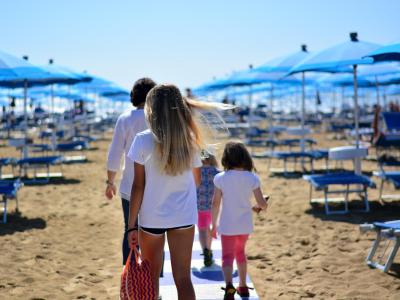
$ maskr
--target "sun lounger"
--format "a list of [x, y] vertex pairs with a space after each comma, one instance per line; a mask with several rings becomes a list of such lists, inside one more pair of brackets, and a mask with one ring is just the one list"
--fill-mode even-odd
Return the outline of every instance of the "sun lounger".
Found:
[[382, 115], [383, 120], [386, 127], [386, 130], [392, 132], [400, 132], [400, 112], [383, 112]]
[[3, 168], [3, 167], [10, 166], [12, 167], [12, 177], [14, 172], [14, 167], [16, 164], [16, 162], [17, 160], [13, 158], [1, 158], [0, 161], [0, 179], [4, 178], [3, 177], [3, 172], [2, 174]]
[[74, 141], [72, 142], [64, 143], [60, 143], [56, 145], [56, 150], [61, 152], [74, 151], [78, 151], [88, 149], [88, 143], [85, 141]]
[[[53, 131], [50, 129], [46, 129], [48, 130], [41, 131], [39, 134], [39, 138], [42, 139], [51, 138], [53, 134]], [[55, 132], [55, 136], [58, 138], [64, 138], [65, 134], [66, 133], [62, 130], [60, 130]]]
[[[373, 175], [381, 179], [379, 194], [379, 201], [381, 201], [385, 198], [399, 198], [400, 195], [383, 195], [383, 190], [385, 182], [389, 182], [393, 184], [396, 189], [400, 189], [400, 161], [394, 157], [383, 156], [378, 159], [379, 169], [381, 170], [373, 172]], [[397, 166], [397, 169], [393, 170], [387, 170], [387, 168], [392, 168]]]
[[16, 209], [18, 212], [18, 202], [17, 193], [22, 184], [19, 180], [13, 181], [8, 181], [0, 180], [0, 194], [2, 198], [1, 202], [3, 203], [3, 220], [2, 218], [3, 223], [7, 223], [7, 208], [8, 200], [11, 199], [15, 199], [16, 201]]
[[[376, 238], [374, 241], [366, 260], [367, 264], [371, 267], [379, 269], [386, 273], [390, 270], [392, 264], [395, 257], [400, 246], [400, 219], [395, 221], [385, 222], [384, 223], [378, 222], [371, 224], [366, 224], [360, 225], [360, 232], [375, 231], [377, 234]], [[381, 242], [386, 242], [387, 244], [383, 253], [375, 258], [377, 251], [380, 246]], [[389, 251], [386, 256], [387, 248], [388, 250], [391, 242], [393, 245]]]
[[[62, 172], [58, 173], [50, 173], [50, 167], [52, 166], [61, 164], [63, 161], [63, 156], [45, 156], [43, 157], [30, 157], [23, 159], [17, 160], [17, 165], [20, 167], [19, 172], [20, 177], [27, 177], [27, 169], [33, 169], [34, 173], [33, 178], [29, 181], [38, 182], [45, 182], [43, 183], [49, 182], [50, 178], [57, 177], [62, 177]], [[46, 173], [37, 173], [37, 169], [46, 169]]]
[[287, 165], [289, 162], [293, 162], [293, 170], [297, 170], [296, 169], [297, 162], [300, 162], [304, 169], [304, 163], [308, 163], [310, 167], [310, 171], [313, 172], [314, 170], [314, 160], [325, 159], [327, 163], [328, 155], [328, 150], [312, 150], [310, 151], [269, 151], [257, 154], [253, 154], [253, 157], [258, 158], [268, 158], [269, 160], [268, 164], [268, 168], [271, 172], [270, 165], [271, 159], [277, 159], [283, 161], [283, 172], [286, 176], [289, 173]]
[[[304, 175], [302, 178], [310, 183], [310, 203], [314, 202], [312, 198], [312, 194], [313, 188], [318, 191], [323, 191], [324, 195], [323, 202], [324, 202], [325, 212], [327, 215], [334, 214], [345, 214], [349, 212], [348, 201], [349, 203], [349, 194], [352, 193], [363, 194], [365, 208], [360, 211], [367, 212], [370, 210], [369, 206], [367, 188], [376, 186], [368, 176], [360, 175], [350, 172], [346, 173], [342, 172], [340, 173], [334, 173], [319, 175]], [[344, 209], [335, 210], [331, 210], [329, 204], [331, 199], [328, 196], [332, 194], [344, 194]], [[345, 187], [343, 188], [337, 189], [339, 187]], [[331, 189], [335, 187], [336, 189]]]
[[[66, 143], [61, 143], [57, 144], [56, 149], [59, 153], [73, 152], [77, 152], [77, 151], [81, 152], [88, 149], [89, 148], [88, 143], [88, 142], [80, 140], [76, 141], [74, 141]], [[64, 163], [77, 163], [86, 162], [87, 160], [86, 156], [84, 155], [78, 155], [68, 156], [64, 155]]]

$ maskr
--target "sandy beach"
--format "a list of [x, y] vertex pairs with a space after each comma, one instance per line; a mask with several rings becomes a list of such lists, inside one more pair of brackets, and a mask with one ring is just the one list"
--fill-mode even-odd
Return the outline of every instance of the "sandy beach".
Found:
[[[105, 184], [105, 160], [111, 136], [109, 132], [105, 139], [92, 144], [97, 149], [87, 151], [88, 163], [63, 165], [64, 178], [45, 185], [26, 185], [19, 192], [21, 214], [9, 214], [8, 224], [0, 224], [0, 299], [118, 299], [121, 267], [121, 245], [123, 220], [119, 197], [108, 202], [103, 195]], [[400, 202], [394, 202], [382, 206], [377, 201], [378, 189], [370, 190], [372, 212], [367, 214], [357, 213], [341, 216], [326, 216], [321, 208], [312, 208], [308, 202], [309, 185], [298, 176], [287, 178], [280, 176], [271, 176], [267, 171], [266, 160], [256, 159], [255, 163], [261, 177], [264, 192], [271, 195], [271, 205], [267, 213], [255, 217], [255, 231], [248, 243], [249, 272], [261, 299], [400, 299], [400, 257], [398, 257], [391, 274], [385, 274], [378, 270], [370, 269], [364, 262], [374, 234], [360, 235], [358, 225], [367, 222], [398, 219], [400, 215]], [[318, 140], [318, 147], [322, 148], [347, 144], [348, 142], [328, 140], [326, 135], [318, 134], [313, 136]], [[19, 155], [13, 148], [0, 147], [0, 157]], [[363, 170], [371, 172], [377, 168], [376, 162], [363, 162]], [[14, 211], [15, 203], [11, 202], [10, 211]], [[322, 169], [322, 165], [317, 164], [317, 169]], [[388, 184], [387, 190], [393, 192]]]

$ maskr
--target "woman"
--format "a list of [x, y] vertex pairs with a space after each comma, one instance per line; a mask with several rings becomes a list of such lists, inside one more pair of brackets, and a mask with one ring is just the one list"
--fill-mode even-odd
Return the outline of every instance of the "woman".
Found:
[[[196, 187], [200, 182], [200, 175], [201, 159], [199, 153], [202, 143], [199, 129], [194, 119], [194, 108], [206, 108], [203, 104], [192, 100], [184, 99], [176, 86], [164, 84], [157, 86], [150, 91], [146, 99], [145, 116], [150, 129], [137, 135], [127, 156], [134, 162], [134, 178], [131, 195], [129, 221], [128, 238], [131, 247], [135, 247], [138, 241], [142, 252], [142, 258], [150, 261], [156, 292], [158, 294], [159, 285], [158, 278], [162, 265], [162, 259], [165, 237], [167, 235], [171, 257], [172, 271], [178, 294], [178, 300], [195, 300], [195, 295], [190, 275], [191, 254], [194, 236], [194, 225], [197, 221], [197, 210]], [[139, 228], [135, 226], [138, 218]]]

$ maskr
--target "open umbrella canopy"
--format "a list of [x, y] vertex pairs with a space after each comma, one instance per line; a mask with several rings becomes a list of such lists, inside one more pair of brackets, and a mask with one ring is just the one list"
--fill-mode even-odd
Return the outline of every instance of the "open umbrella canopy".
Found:
[[318, 52], [310, 55], [301, 62], [292, 68], [289, 72], [291, 74], [302, 72], [310, 71], [337, 72], [350, 71], [352, 70], [347, 67], [351, 65], [369, 64], [373, 63], [373, 58], [363, 58], [369, 53], [380, 47], [380, 45], [374, 43], [359, 41], [356, 33], [350, 33], [350, 40], [340, 44]]
[[102, 87], [99, 91], [100, 95], [103, 96], [122, 96], [127, 97], [131, 94], [128, 91], [120, 87], [115, 85], [110, 85], [112, 86], [108, 86]]
[[310, 55], [310, 54], [307, 50], [307, 46], [302, 44], [301, 49], [301, 50], [292, 54], [276, 58], [276, 59], [271, 60], [264, 64], [258, 67], [254, 68], [254, 71], [259, 72], [282, 72], [287, 73], [292, 67], [296, 65]]
[[72, 79], [69, 77], [59, 73], [49, 71], [29, 63], [26, 60], [18, 58], [14, 56], [1, 51], [0, 52], [0, 86], [13, 88], [24, 87], [29, 87], [37, 85], [44, 85], [56, 83], [63, 83]]
[[386, 88], [385, 93], [387, 95], [400, 95], [400, 85], [396, 84], [397, 85], [392, 85]]
[[368, 76], [366, 77], [378, 76], [394, 74], [400, 73], [400, 63], [396, 62], [380, 62], [382, 63], [378, 63], [369, 65], [363, 65], [358, 68], [358, 74], [361, 76]]
[[[353, 86], [354, 80], [353, 75], [351, 74], [326, 74], [328, 75], [322, 77], [318, 80], [318, 84], [323, 85], [321, 86], [328, 85], [339, 87]], [[359, 76], [357, 80], [358, 82], [358, 86], [363, 87], [368, 87], [375, 86], [374, 79], [370, 80], [364, 77]]]
[[92, 79], [92, 77], [86, 73], [78, 72], [75, 71], [70, 69], [70, 68], [53, 64], [54, 63], [51, 59], [49, 65], [41, 66], [43, 69], [51, 73], [61, 74], [71, 79], [70, 82], [72, 84], [80, 82], [90, 82]]
[[89, 82], [82, 82], [75, 85], [74, 86], [75, 89], [83, 90], [93, 92], [97, 92], [97, 90], [99, 90], [104, 87], [116, 85], [114, 83], [110, 81], [100, 77], [89, 74], [83, 73], [92, 78], [93, 79]]
[[367, 55], [367, 57], [371, 57], [373, 58], [375, 62], [384, 61], [400, 61], [400, 41], [378, 48]]
[[130, 98], [129, 94], [112, 94], [108, 95], [105, 95], [104, 98], [113, 102], [125, 102], [127, 103], [131, 101]]
[[285, 73], [279, 72], [264, 73], [260, 72], [253, 72], [251, 69], [247, 70], [236, 72], [225, 78], [213, 81], [208, 84], [202, 86], [203, 89], [208, 89], [212, 90], [221, 89], [234, 86], [244, 86], [260, 84], [264, 83], [287, 84], [300, 84], [300, 82], [297, 78], [293, 77], [284, 77]]

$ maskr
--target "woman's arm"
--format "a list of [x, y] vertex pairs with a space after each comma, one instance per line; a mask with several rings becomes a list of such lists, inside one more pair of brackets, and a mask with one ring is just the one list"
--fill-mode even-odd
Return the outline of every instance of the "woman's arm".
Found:
[[[128, 230], [137, 227], [137, 221], [138, 213], [140, 209], [142, 202], [144, 193], [145, 183], [145, 170], [144, 165], [139, 164], [135, 162], [134, 165], [134, 180], [132, 186], [131, 193], [131, 197], [129, 207]], [[130, 231], [129, 234], [128, 240], [132, 246], [132, 244], [137, 244], [137, 231]]]
[[214, 193], [212, 203], [212, 210], [211, 208], [212, 216], [212, 236], [216, 238], [216, 231], [217, 221], [220, 209], [220, 207], [222, 196], [222, 192], [219, 188], [215, 187], [214, 188]]
[[193, 170], [192, 170], [196, 186], [197, 188], [201, 183], [201, 169], [200, 167], [198, 168], [193, 168]]

